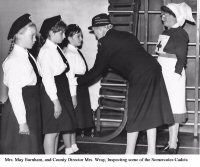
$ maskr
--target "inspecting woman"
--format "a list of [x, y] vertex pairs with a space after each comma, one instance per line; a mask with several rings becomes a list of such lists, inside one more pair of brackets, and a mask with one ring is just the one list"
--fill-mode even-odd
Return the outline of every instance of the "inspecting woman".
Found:
[[127, 139], [126, 154], [134, 154], [139, 132], [144, 130], [147, 131], [148, 149], [147, 154], [156, 154], [156, 128], [164, 124], [168, 125], [174, 123], [172, 112], [167, 92], [159, 63], [148, 53], [144, 49], [136, 37], [128, 32], [114, 30], [108, 15], [102, 12], [101, 14], [94, 16], [92, 20], [92, 25], [88, 29], [93, 31], [95, 36], [98, 41], [98, 51], [94, 65], [86, 74], [77, 78], [78, 85], [87, 85], [92, 83], [110, 68], [114, 70], [129, 81], [128, 98], [128, 118], [126, 127], [127, 133]]

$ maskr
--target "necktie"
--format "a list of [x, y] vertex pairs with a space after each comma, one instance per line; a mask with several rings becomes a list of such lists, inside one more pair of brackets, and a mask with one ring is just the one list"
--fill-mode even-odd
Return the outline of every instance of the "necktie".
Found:
[[41, 81], [41, 77], [40, 76], [35, 62], [32, 57], [31, 58], [29, 51], [28, 53], [28, 57], [31, 64], [36, 75], [37, 79], [37, 83], [39, 83]]
[[57, 47], [57, 49], [63, 61], [67, 66], [67, 69], [64, 71], [68, 72], [70, 69], [68, 62], [63, 53], [59, 47]]
[[84, 57], [81, 51], [78, 49], [78, 51], [80, 55], [84, 61], [86, 68], [86, 73], [88, 70], [88, 66]]

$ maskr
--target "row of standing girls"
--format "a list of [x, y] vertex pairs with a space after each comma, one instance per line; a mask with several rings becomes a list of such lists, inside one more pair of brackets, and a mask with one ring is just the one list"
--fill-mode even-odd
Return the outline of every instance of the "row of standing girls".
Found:
[[[65, 154], [71, 154], [78, 151], [79, 149], [76, 143], [76, 132], [77, 128], [83, 129], [93, 127], [93, 122], [88, 90], [88, 87], [77, 86], [76, 75], [83, 75], [87, 70], [87, 65], [85, 59], [76, 47], [81, 47], [83, 38], [81, 29], [76, 25], [71, 25], [67, 32], [67, 26], [62, 20], [60, 15], [53, 17], [44, 20], [40, 30], [41, 38], [41, 47], [36, 61], [28, 50], [32, 48], [36, 40], [37, 31], [36, 26], [32, 21], [29, 14], [25, 14], [16, 20], [12, 25], [8, 35], [8, 40], [11, 40], [11, 44], [9, 54], [3, 64], [4, 78], [4, 82], [8, 89], [8, 99], [4, 105], [1, 122], [1, 135], [0, 146], [2, 154], [57, 154], [58, 141], [59, 135], [62, 135], [65, 147]], [[65, 54], [59, 46], [58, 46], [66, 36], [66, 44], [62, 44]], [[71, 58], [69, 62], [66, 58], [68, 53]], [[83, 96], [82, 92], [86, 94], [80, 103]], [[88, 117], [80, 117], [84, 115]]]

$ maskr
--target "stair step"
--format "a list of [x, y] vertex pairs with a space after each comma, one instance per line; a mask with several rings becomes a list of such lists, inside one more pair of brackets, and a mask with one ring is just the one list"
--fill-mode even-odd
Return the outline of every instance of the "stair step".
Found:
[[111, 101], [124, 102], [126, 102], [125, 96], [120, 96], [106, 95], [100, 95], [100, 100], [103, 101], [103, 100], [106, 101], [104, 100]]
[[105, 97], [105, 98], [109, 97], [115, 99], [113, 98], [118, 99], [124, 99], [125, 97], [126, 96], [121, 96], [109, 95], [100, 95], [100, 97]]
[[[100, 122], [122, 122], [122, 119], [114, 119], [104, 118], [100, 118]], [[96, 120], [96, 119], [95, 118], [95, 120]]]
[[122, 93], [128, 90], [126, 89], [128, 88], [122, 87], [113, 87], [103, 86], [102, 88], [101, 86], [100, 93], [101, 94], [105, 93], [103, 92], [108, 92], [108, 91]]
[[109, 3], [112, 4], [124, 3], [128, 4], [132, 4], [133, 2], [133, 0], [109, 0]]
[[126, 84], [112, 83], [101, 83], [101, 86], [128, 86]]
[[123, 111], [124, 113], [125, 108], [119, 108], [115, 107], [103, 106], [98, 107], [101, 109], [106, 109], [118, 111]]

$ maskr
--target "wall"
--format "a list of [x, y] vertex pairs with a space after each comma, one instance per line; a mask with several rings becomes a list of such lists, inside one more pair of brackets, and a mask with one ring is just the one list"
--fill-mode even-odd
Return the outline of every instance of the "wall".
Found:
[[[78, 24], [82, 28], [84, 37], [84, 42], [82, 50], [90, 69], [92, 67], [96, 56], [97, 47], [97, 42], [93, 34], [89, 34], [88, 28], [91, 24], [92, 17], [98, 14], [103, 12], [107, 13], [108, 4], [108, 0], [0, 0], [0, 63], [1, 65], [7, 54], [9, 47], [9, 41], [7, 41], [7, 35], [11, 25], [16, 18], [25, 13], [29, 13], [32, 15], [32, 19], [36, 24], [39, 30], [42, 23], [45, 18], [60, 14], [65, 22], [68, 24], [74, 23]], [[98, 93], [99, 83], [98, 83], [90, 88], [91, 96], [93, 108], [96, 108], [97, 106]], [[6, 100], [7, 96], [6, 90], [2, 83], [3, 75], [2, 68], [0, 68], [0, 101], [4, 102]]]

